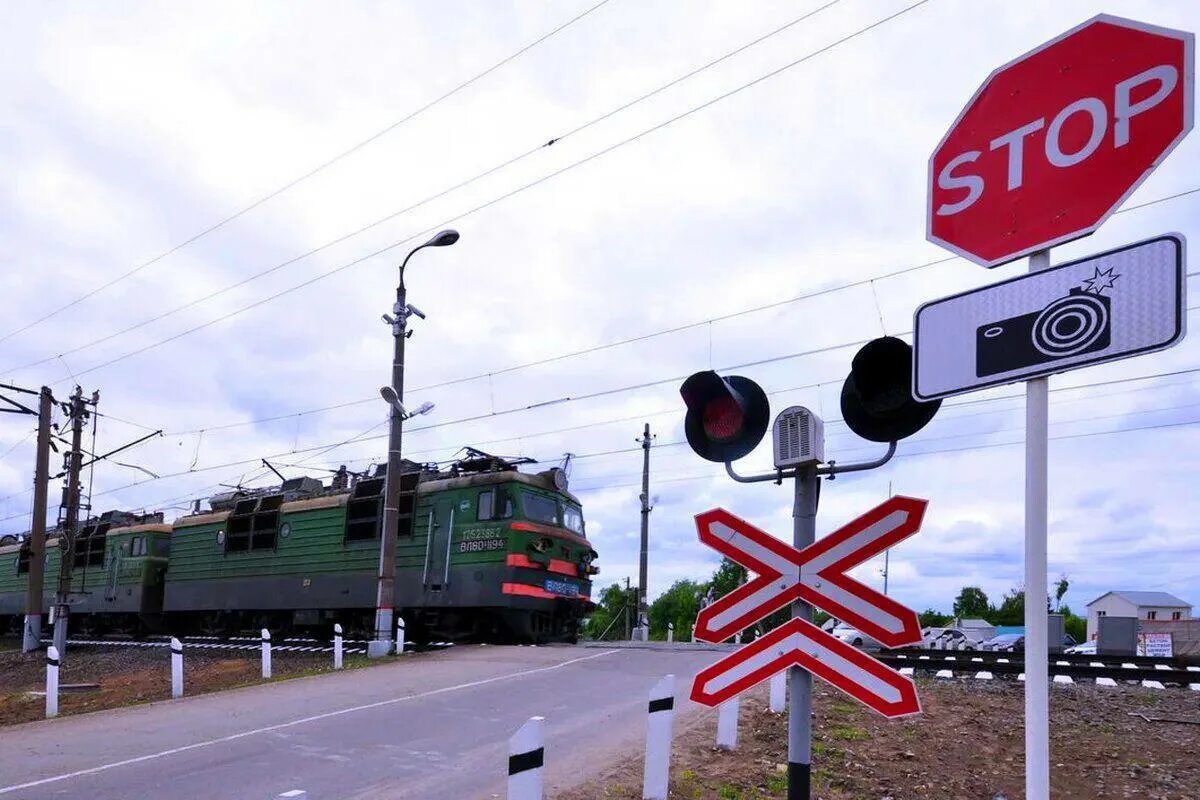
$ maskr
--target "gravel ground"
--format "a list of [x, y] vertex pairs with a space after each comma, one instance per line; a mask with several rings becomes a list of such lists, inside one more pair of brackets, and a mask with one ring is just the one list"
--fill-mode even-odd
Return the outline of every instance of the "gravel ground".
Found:
[[[60, 695], [60, 714], [78, 713], [170, 698], [170, 656], [167, 648], [79, 646], [71, 649], [60, 670], [60, 684], [99, 683], [98, 689], [75, 692], [65, 691]], [[44, 714], [44, 696], [45, 680], [44, 653], [25, 655], [11, 642], [0, 643], [0, 726], [41, 719]], [[260, 656], [257, 651], [222, 651], [185, 648], [184, 690], [186, 694], [197, 694], [262, 682]], [[331, 653], [274, 652], [272, 658], [273, 680], [312, 674], [332, 670]], [[346, 656], [345, 667], [352, 668], [369, 663], [364, 656]]]
[[[943, 800], [1023, 799], [1023, 685], [1012, 681], [918, 681], [924, 711], [920, 716], [889, 722], [819, 682], [815, 688], [814, 797], [824, 800], [909, 800], [916, 797]], [[1135, 714], [1200, 722], [1200, 693], [1179, 689], [1112, 688], [1078, 685], [1052, 687], [1051, 760], [1053, 797], [1086, 800], [1200, 800], [1200, 724], [1148, 722]], [[786, 797], [786, 716], [767, 712], [765, 688], [759, 687], [742, 700], [739, 748], [731, 754], [714, 750], [716, 714], [704, 714], [690, 729], [676, 732], [672, 764], [672, 798], [735, 800], [777, 800]], [[554, 800], [640, 799], [641, 753], [615, 766], [599, 780]]]

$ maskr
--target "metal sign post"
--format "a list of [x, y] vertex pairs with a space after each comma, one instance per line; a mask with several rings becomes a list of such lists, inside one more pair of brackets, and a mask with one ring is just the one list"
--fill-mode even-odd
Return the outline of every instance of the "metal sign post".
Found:
[[[1048, 539], [1048, 377], [1038, 377], [1026, 381], [1025, 558], [1025, 704], [1026, 794], [1028, 798], [1049, 797], [1049, 723], [1048, 616], [1042, 600], [1048, 596], [1047, 583]], [[1049, 249], [1030, 255], [1029, 272], [1034, 273], [1049, 267]]]
[[[1185, 137], [1193, 125], [1194, 34], [1100, 14], [1004, 65], [989, 75], [935, 148], [929, 160], [927, 239], [983, 266], [994, 267], [1029, 254], [1029, 275], [924, 305], [917, 312], [913, 397], [929, 399], [1026, 380], [1025, 586], [1026, 800], [1049, 799], [1047, 615], [1042, 603], [1047, 594], [1047, 512], [1048, 376], [1053, 373], [1169, 347], [1183, 337], [1183, 237], [1163, 237], [1091, 258], [1124, 260], [1121, 270], [1108, 263], [1087, 276], [1071, 272], [1080, 262], [1049, 268], [1049, 248], [1094, 232]], [[1158, 241], [1175, 244], [1174, 263], [1129, 257], [1132, 252], [1148, 253]]]

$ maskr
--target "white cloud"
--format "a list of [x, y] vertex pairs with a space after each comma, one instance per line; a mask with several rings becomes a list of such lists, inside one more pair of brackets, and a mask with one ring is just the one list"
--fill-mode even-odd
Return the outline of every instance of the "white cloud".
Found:
[[[1062, 2], [1037, 12], [1000, 2], [930, 5], [574, 170], [457, 222], [462, 242], [416, 256], [410, 268], [411, 299], [430, 315], [409, 344], [409, 387], [426, 386], [736, 311], [944, 257], [923, 238], [925, 166], [931, 146], [990, 69], [1100, 10], [1091, 2]], [[493, 63], [591, 3], [481, 5], [463, 2], [433, 6], [277, 4], [17, 10], [0, 46], [0, 102], [12, 110], [0, 155], [6, 332], [182, 241]], [[704, 74], [480, 182], [200, 306], [96, 347], [26, 371], [3, 371], [81, 345], [280, 263], [567, 131], [802, 13], [792, 2], [741, 6], [613, 3], [316, 177], [54, 320], [0, 344], [0, 376], [27, 385], [59, 378], [203, 323], [437, 224], [794, 60], [904, 4], [842, 3]], [[233, 318], [83, 377], [102, 392], [101, 410], [155, 428], [210, 431], [162, 438], [136, 450], [138, 461], [162, 474], [346, 440], [380, 421], [379, 403], [220, 431], [219, 425], [371, 397], [387, 377], [391, 343], [378, 315], [389, 309], [401, 247]], [[978, 582], [994, 597], [1021, 580], [1022, 458], [1020, 445], [920, 456], [915, 453], [1021, 440], [1021, 402], [1016, 400], [946, 409], [887, 469], [826, 484], [819, 529], [825, 533], [895, 490], [931, 499], [926, 529], [892, 553], [890, 593], [913, 606], [946, 608], [961, 585]], [[1107, 588], [1164, 588], [1198, 598], [1197, 562], [1194, 427], [1058, 441], [1052, 445], [1051, 571], [1071, 574], [1075, 608]], [[860, 287], [579, 357], [416, 393], [439, 404], [431, 424], [868, 338], [881, 332], [873, 292]], [[677, 386], [667, 384], [409, 433], [405, 449], [442, 459], [464, 444], [545, 458], [629, 448], [629, 452], [577, 460], [574, 470], [607, 581], [636, 575], [640, 419], [545, 435], [548, 431], [678, 408]], [[691, 515], [718, 504], [790, 539], [789, 488], [736, 485], [684, 449], [679, 415], [649, 417], [662, 445], [654, 450], [651, 593], [682, 577], [704, 578], [717, 559], [696, 543]], [[1182, 377], [1052, 396], [1055, 435], [1199, 419], [1200, 380]], [[918, 302], [1018, 273], [1021, 264], [987, 272], [958, 261], [875, 283], [885, 331], [906, 332]], [[803, 402], [833, 420], [851, 347], [744, 370], [771, 391], [822, 384], [772, 397], [774, 407]], [[1195, 196], [1116, 216], [1096, 235], [1055, 252], [1064, 259], [1170, 229], [1196, 235]], [[252, 464], [139, 485], [97, 498], [97, 506], [173, 503], [260, 471]], [[1200, 350], [1189, 340], [1173, 351], [1053, 379], [1054, 387], [1194, 367]], [[1193, 135], [1131, 200], [1133, 204], [1193, 187], [1200, 148]], [[26, 513], [33, 442], [24, 442], [0, 464], [0, 517]], [[1102, 10], [1195, 31], [1200, 12], [1185, 4], [1115, 2]], [[830, 424], [830, 453], [844, 462], [879, 452]], [[382, 456], [380, 439], [347, 445], [309, 464]], [[141, 474], [109, 465], [96, 470], [97, 493], [140, 480]], [[142, 431], [105, 418], [97, 447], [116, 446]], [[0, 453], [29, 432], [25, 419], [0, 418]], [[765, 446], [740, 468], [769, 467]]]

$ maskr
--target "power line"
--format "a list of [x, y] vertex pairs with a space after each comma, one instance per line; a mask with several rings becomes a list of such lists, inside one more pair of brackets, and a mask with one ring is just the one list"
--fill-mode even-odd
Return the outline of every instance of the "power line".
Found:
[[[1052, 441], [1078, 439], [1150, 430], [1176, 428], [1200, 424], [1200, 419], [1133, 427], [1113, 430], [1053, 436], [1048, 437]], [[974, 445], [957, 448], [938, 449], [911, 453], [897, 453], [893, 459], [908, 458], [916, 458], [931, 455], [989, 449], [1000, 447], [1024, 445], [1024, 438], [1014, 441]], [[656, 484], [707, 480], [723, 476], [723, 472], [663, 478], [656, 478]], [[632, 483], [608, 484], [576, 488], [571, 490], [576, 494], [635, 486], [640, 486], [640, 482]]]
[[[601, 421], [550, 431], [528, 433], [503, 439], [490, 440], [479, 444], [492, 444], [535, 437], [548, 434], [574, 431], [585, 428], [622, 422], [667, 414], [683, 414], [683, 409], [670, 409], [646, 414], [640, 414], [627, 417]], [[1073, 386], [1053, 387], [1050, 392], [1055, 393], [1105, 387], [1138, 381], [1166, 377], [1171, 377], [1200, 372], [1200, 367], [1197, 368], [1107, 380]], [[357, 436], [334, 444], [334, 448], [350, 443], [383, 439], [386, 435], [369, 436], [365, 435], [379, 426], [378, 424]], [[947, 403], [944, 407], [951, 408], [981, 403], [1014, 399], [1017, 395], [1006, 395], [993, 398], [955, 403]], [[475, 421], [479, 417], [471, 417], [444, 423], [412, 429], [410, 433], [457, 424], [468, 421]], [[320, 450], [327, 445], [318, 445], [313, 447], [267, 456], [273, 458], [298, 453], [305, 453]], [[803, 386], [769, 392], [770, 395], [782, 394], [807, 388], [814, 388], [824, 384], [812, 384], [807, 386]], [[205, 470], [248, 463], [252, 463], [257, 459], [251, 458], [243, 461], [203, 468]], [[410, 451], [415, 455], [451, 449], [447, 447], [421, 451]], [[826, 424], [841, 423], [841, 419], [832, 419]], [[681, 380], [681, 378], [671, 378], [661, 382], [669, 382]], [[181, 475], [197, 470], [190, 470], [176, 474]], [[586, 457], [594, 457], [599, 454], [593, 454]], [[731, 367], [727, 369], [735, 369], [739, 367]], [[977, 415], [961, 415], [964, 417]], [[142, 481], [138, 483], [145, 483], [150, 481]], [[525, 409], [513, 409], [516, 411]], [[623, 452], [619, 450], [611, 452]]]
[[16, 449], [16, 448], [25, 443], [37, 433], [37, 428], [35, 427], [23, 437], [17, 441], [0, 455], [0, 461], [2, 461]]
[[592, 6], [479, 73], [452, 88], [345, 150], [256, 200], [249, 205], [224, 218], [180, 243], [91, 290], [62, 306], [58, 307], [20, 328], [0, 337], [0, 343], [44, 322], [100, 293], [208, 235], [311, 178], [324, 170], [382, 137], [507, 64], [608, 3], [611, 0], [601, 0]]
[[[101, 496], [159, 481], [238, 466], [243, 466], [260, 463], [261, 457], [252, 457], [244, 459], [180, 471], [134, 482], [98, 493], [95, 496]], [[332, 443], [321, 444], [310, 447], [280, 452], [266, 456], [269, 460], [299, 453], [313, 453], [309, 458], [314, 458], [346, 444], [383, 438], [383, 436], [368, 436], [370, 432], [378, 428], [381, 423], [377, 423], [361, 433], [349, 438]], [[577, 430], [585, 428], [622, 422], [670, 413], [683, 413], [679, 408], [595, 422], [556, 430], [527, 433], [503, 439], [491, 440], [480, 444], [497, 443]], [[1053, 388], [1051, 392], [1061, 392], [1104, 387], [1137, 381], [1176, 376], [1200, 372], [1200, 367], [1182, 370], [1101, 381], [1079, 385]], [[1134, 416], [1140, 414], [1159, 413], [1180, 408], [1190, 408], [1197, 404], [1186, 404], [1164, 408], [1141, 410], [1118, 415], [1110, 415], [1066, 421], [1057, 424], [1092, 421], [1121, 416]], [[994, 446], [1006, 446], [1022, 442], [1006, 442], [957, 448], [922, 451], [915, 453], [902, 453], [896, 457], [911, 457], [920, 455], [990, 448]], [[575, 455], [577, 459], [590, 459], [625, 453], [637, 452], [638, 448], [623, 448]], [[982, 402], [993, 402], [1011, 399], [1017, 397], [1011, 395], [946, 405], [950, 407], [970, 405]], [[944, 440], [974, 435], [989, 435], [997, 433], [1010, 432], [1007, 430], [967, 434], [961, 434], [933, 439], [918, 439], [913, 442]], [[1126, 429], [1116, 431], [1054, 436], [1051, 440], [1078, 438], [1095, 435], [1105, 435], [1109, 433], [1121, 432]], [[814, 387], [822, 384], [814, 384], [810, 386], [794, 387], [768, 393], [773, 395]], [[1175, 426], [1178, 423], [1168, 423], [1163, 425], [1143, 426], [1127, 430], [1141, 430]], [[452, 449], [449, 447], [420, 451], [412, 451], [413, 455]], [[27, 514], [17, 514], [1, 518], [0, 522], [27, 516]], [[706, 475], [663, 481], [668, 483], [677, 480], [693, 480], [711, 476]], [[678, 441], [665, 443], [659, 446], [668, 447], [680, 446], [686, 442]], [[0, 501], [26, 493], [27, 490], [2, 497]], [[176, 498], [172, 498], [144, 507], [153, 507], [167, 503]], [[538, 464], [551, 463], [558, 459], [551, 459], [534, 462]], [[190, 492], [178, 497], [192, 497], [196, 492]], [[605, 488], [619, 488], [626, 484], [619, 484]], [[838, 421], [830, 419], [830, 424]], [[1146, 388], [1164, 388], [1162, 387], [1142, 387]], [[978, 416], [975, 414], [962, 416]], [[212, 486], [223, 485], [219, 483]]]
[[[746, 315], [760, 312], [862, 286], [956, 260], [959, 256], [951, 256], [920, 264], [908, 266], [870, 277], [797, 295], [787, 299], [745, 308], [740, 310], [639, 335], [616, 340], [483, 373], [455, 378], [412, 388], [414, 392], [446, 387], [523, 370], [696, 328]], [[378, 401], [374, 396], [356, 400], [232, 423], [214, 424], [183, 430], [170, 432], [165, 435], [185, 435], [231, 429], [346, 408]], [[1200, 192], [1199, 188], [1150, 201], [1124, 210], [1128, 211]], [[1187, 273], [1187, 278], [1200, 275], [1199, 270]], [[908, 336], [911, 330], [895, 335]], [[1200, 306], [1193, 306], [1186, 309], [1191, 312]]]
[[[683, 380], [678, 376], [646, 383], [603, 390], [586, 395], [536, 403], [531, 405], [482, 415], [477, 415], [411, 429], [410, 434], [543, 407], [556, 403], [569, 402], [630, 391], [638, 389]], [[684, 413], [680, 407], [581, 424], [549, 431], [527, 433], [510, 437], [479, 442], [479, 444], [492, 444], [557, 433], [562, 433], [657, 416]], [[1198, 367], [1110, 379], [1068, 386], [1057, 386], [1050, 389], [1052, 394], [1104, 387], [1146, 380], [1195, 374], [1200, 371]], [[945, 403], [943, 408], [955, 408], [1021, 398], [1020, 393]], [[190, 469], [159, 477], [163, 479], [233, 466], [257, 463], [259, 456], [213, 466]], [[780, 361], [855, 345], [860, 342], [851, 342], [820, 349], [774, 357], [764, 361]], [[837, 378], [767, 392], [771, 396], [824, 386], [842, 380]], [[330, 446], [322, 444], [308, 448], [294, 449], [267, 456], [269, 458], [312, 452]], [[338, 446], [359, 441], [369, 441], [386, 438], [385, 435], [372, 436], [360, 435], [334, 445]], [[27, 489], [0, 498], [3, 501], [31, 491]], [[739, 369], [746, 365], [732, 365], [721, 370]], [[840, 419], [830, 419], [827, 424], [840, 423]], [[121, 488], [152, 482], [147, 480]], [[764, 359], [751, 363], [762, 364]], [[414, 453], [434, 452], [427, 450]]]
[[6, 372], [15, 372], [57, 360], [62, 357], [89, 349], [206, 302], [351, 239], [478, 181], [563, 141], [704, 71], [797, 25], [840, 1], [832, 0], [813, 11], [804, 14], [662, 85], [538, 145], [508, 158], [485, 170], [400, 209], [297, 255], [198, 298], [103, 336], [57, 354], [48, 356], [9, 368]]
[[226, 313], [213, 319], [77, 372], [76, 376], [82, 376], [143, 353], [212, 326], [325, 279], [377, 256], [387, 253], [422, 236], [470, 216], [579, 167], [711, 106], [860, 36], [930, 1], [919, 0], [913, 4], [786, 64], [710, 99], [701, 104], [529, 182], [430, 227], [284, 289]]

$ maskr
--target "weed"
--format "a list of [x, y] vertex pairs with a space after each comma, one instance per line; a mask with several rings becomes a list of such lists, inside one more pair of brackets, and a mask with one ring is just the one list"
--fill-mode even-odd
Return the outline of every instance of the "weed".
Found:
[[869, 739], [870, 737], [869, 733], [863, 728], [851, 725], [843, 725], [835, 728], [830, 732], [833, 738], [845, 741], [859, 741]]

